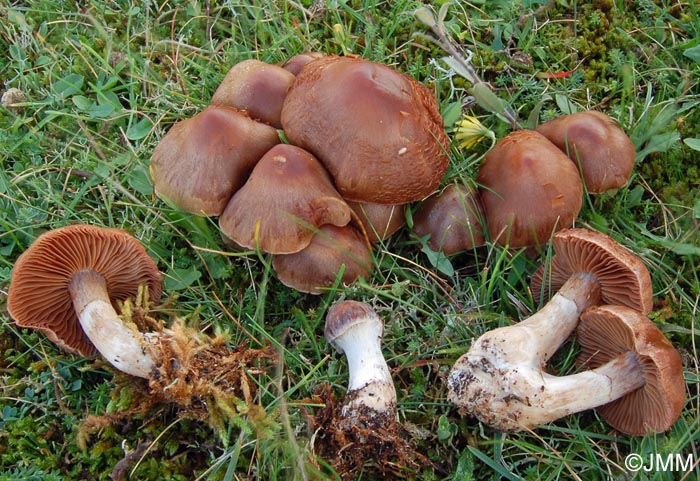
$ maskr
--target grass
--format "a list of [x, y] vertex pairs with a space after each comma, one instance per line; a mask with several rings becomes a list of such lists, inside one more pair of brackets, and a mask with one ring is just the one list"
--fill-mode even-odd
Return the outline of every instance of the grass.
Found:
[[[279, 284], [265, 255], [227, 252], [214, 221], [178, 213], [154, 197], [147, 166], [154, 146], [172, 124], [202, 109], [231, 65], [248, 57], [274, 63], [305, 50], [357, 55], [391, 65], [427, 84], [435, 93], [449, 129], [462, 112], [474, 114], [501, 138], [511, 127], [467, 98], [467, 81], [447, 72], [440, 49], [417, 34], [427, 32], [411, 13], [422, 4], [414, 1], [262, 2], [151, 2], [41, 0], [0, 5], [0, 76], [5, 86], [24, 93], [15, 107], [0, 107], [0, 340], [3, 355], [0, 364], [0, 480], [136, 479], [142, 480], [335, 479], [330, 469], [311, 453], [305, 413], [314, 411], [312, 396], [325, 382], [341, 397], [347, 378], [345, 362], [322, 338], [325, 311], [343, 297], [369, 302], [386, 322], [384, 349], [398, 389], [400, 420], [408, 426], [418, 449], [436, 465], [405, 477], [424, 480], [557, 479], [698, 479], [699, 399], [697, 314], [700, 301], [700, 152], [700, 6], [695, 2], [599, 0], [456, 2], [447, 10], [446, 30], [472, 54], [471, 63], [528, 126], [575, 109], [599, 109], [618, 119], [637, 147], [638, 162], [629, 185], [614, 193], [587, 197], [577, 224], [606, 232], [641, 256], [651, 271], [656, 302], [651, 317], [683, 354], [688, 400], [681, 418], [669, 432], [641, 437], [618, 435], [592, 412], [573, 415], [532, 432], [503, 435], [459, 414], [446, 400], [446, 373], [479, 333], [520, 319], [540, 306], [528, 291], [528, 278], [541, 260], [523, 251], [510, 252], [492, 245], [445, 259], [429, 254], [406, 228], [374, 251], [376, 269], [372, 279], [319, 296], [301, 295]], [[60, 351], [41, 334], [17, 329], [3, 308], [13, 262], [42, 231], [76, 222], [126, 228], [142, 241], [165, 274], [170, 313], [197, 323], [206, 333], [229, 331], [231, 344], [271, 342], [281, 354], [278, 369], [257, 378], [256, 401], [264, 410], [256, 416], [240, 413], [220, 432], [164, 406], [131, 420], [80, 430], [88, 416], [114, 412], [127, 406], [135, 392], [128, 379], [114, 374], [98, 359], [83, 360]], [[696, 463], [690, 472], [652, 471], [634, 475], [623, 468], [627, 453], [692, 454]], [[454, 148], [446, 182], [457, 177], [472, 179], [488, 146], [486, 141], [467, 152]], [[562, 373], [572, 371], [576, 348], [571, 342], [556, 355], [552, 368]]]

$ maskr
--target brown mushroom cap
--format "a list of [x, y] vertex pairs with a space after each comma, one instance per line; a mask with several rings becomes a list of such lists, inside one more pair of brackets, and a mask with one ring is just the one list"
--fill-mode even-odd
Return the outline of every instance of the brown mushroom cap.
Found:
[[414, 230], [418, 236], [431, 235], [427, 242], [431, 249], [442, 252], [448, 255], [464, 250], [483, 245], [485, 241], [483, 233], [483, 215], [477, 191], [470, 186], [462, 184], [450, 184], [439, 194], [435, 194], [424, 201], [414, 215]]
[[306, 52], [299, 54], [295, 55], [286, 60], [281, 66], [286, 70], [290, 71], [294, 76], [298, 75], [304, 66], [313, 60], [320, 58], [324, 56], [324, 54], [319, 52]]
[[366, 303], [357, 301], [345, 300], [334, 303], [329, 309], [326, 316], [326, 320], [324, 328], [324, 336], [328, 343], [332, 345], [342, 353], [343, 349], [335, 344], [335, 340], [341, 337], [358, 324], [371, 323], [377, 326], [380, 333], [383, 331], [383, 322], [372, 308]]
[[227, 105], [247, 112], [250, 117], [277, 128], [281, 128], [280, 115], [285, 97], [295, 78], [294, 74], [279, 66], [266, 63], [258, 60], [250, 59], [238, 63], [231, 68], [215, 92], [211, 100], [211, 105]]
[[403, 205], [363, 203], [348, 201], [348, 204], [355, 213], [365, 231], [370, 242], [375, 243], [388, 238], [403, 226], [406, 221]]
[[307, 247], [298, 253], [274, 256], [272, 265], [280, 281], [287, 286], [302, 292], [314, 294], [321, 294], [324, 288], [332, 287], [343, 265], [342, 284], [349, 285], [361, 277], [368, 277], [372, 269], [372, 256], [363, 236], [352, 226], [339, 227], [331, 225], [323, 225]]
[[685, 403], [685, 386], [681, 359], [678, 352], [651, 321], [638, 311], [622, 306], [597, 306], [582, 313], [577, 331], [577, 338], [582, 350], [576, 363], [584, 369], [594, 369], [629, 351], [635, 352], [643, 371], [646, 384], [638, 389], [617, 400], [597, 408], [602, 418], [617, 430], [630, 435], [645, 435], [648, 431], [661, 432], [668, 430], [679, 417]]
[[448, 166], [448, 140], [434, 96], [424, 85], [384, 65], [357, 58], [328, 56], [309, 62], [298, 75], [287, 96], [282, 112], [282, 124], [286, 135], [290, 142], [308, 150], [318, 157], [330, 172], [338, 190], [346, 200], [388, 204], [401, 204], [423, 199], [437, 188]]
[[93, 270], [105, 278], [110, 298], [113, 303], [137, 296], [138, 286], [145, 285], [148, 289], [151, 300], [158, 301], [162, 292], [162, 278], [156, 265], [139, 242], [126, 231], [79, 224], [57, 229], [41, 234], [17, 260], [13, 268], [8, 297], [8, 310], [18, 326], [37, 329], [45, 333], [50, 340], [68, 351], [86, 356], [96, 352], [94, 347], [81, 328], [68, 288], [72, 276], [80, 271]]
[[622, 187], [628, 182], [634, 166], [636, 154], [634, 145], [629, 137], [608, 115], [595, 111], [583, 111], [572, 114], [564, 115], [540, 125], [537, 130], [561, 149], [579, 166], [588, 191], [595, 194]]
[[274, 128], [251, 119], [232, 107], [210, 106], [194, 116], [173, 125], [154, 150], [151, 161], [151, 168], [156, 194], [172, 202], [178, 209], [198, 215], [220, 215], [233, 193], [244, 183], [256, 163], [265, 152], [279, 142], [279, 136]]
[[549, 263], [544, 264], [532, 275], [531, 288], [536, 297], [544, 290], [546, 298], [558, 291], [571, 275], [578, 272], [588, 272], [594, 274], [600, 285], [602, 304], [623, 305], [647, 314], [651, 310], [653, 301], [651, 280], [649, 272], [641, 260], [605, 234], [587, 229], [577, 228], [561, 230], [554, 235], [552, 244], [555, 254]]
[[486, 222], [491, 239], [512, 248], [536, 246], [546, 242], [554, 232], [572, 225], [581, 208], [583, 190], [578, 170], [563, 152], [538, 132], [528, 130], [519, 130], [510, 133], [498, 142], [486, 155], [476, 178], [484, 211]]
[[326, 171], [315, 157], [301, 148], [286, 144], [279, 144], [266, 153], [254, 168], [249, 179], [231, 199], [219, 220], [221, 230], [239, 245], [251, 249], [259, 248], [263, 251], [274, 254], [289, 254], [300, 251], [309, 245], [316, 229], [325, 224], [341, 226], [348, 224], [352, 214], [351, 209], [334, 188]]

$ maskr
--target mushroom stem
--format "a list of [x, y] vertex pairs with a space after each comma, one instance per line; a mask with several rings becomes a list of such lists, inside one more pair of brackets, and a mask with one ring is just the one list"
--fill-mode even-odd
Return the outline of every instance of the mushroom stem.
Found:
[[[510, 349], [509, 359], [514, 362], [526, 362], [532, 360], [546, 363], [574, 330], [582, 312], [599, 302], [600, 296], [600, 289], [596, 277], [589, 273], [575, 273], [566, 281], [562, 287], [543, 308], [525, 320], [515, 325], [490, 331], [484, 335], [496, 342], [502, 342], [505, 348]], [[525, 349], [521, 350], [522, 345]]]
[[349, 376], [348, 391], [343, 411], [344, 416], [353, 416], [352, 411], [359, 409], [363, 406], [368, 407], [378, 412], [393, 412], [396, 407], [396, 395], [395, 390], [388, 366], [382, 354], [380, 343], [382, 332], [382, 327], [381, 323], [366, 322], [358, 325], [341, 340], [336, 340], [336, 344], [344, 352], [348, 362]]
[[347, 418], [358, 418], [362, 415], [369, 415], [373, 418], [379, 417], [392, 420], [396, 414], [396, 393], [389, 369], [381, 350], [381, 341], [383, 330], [383, 323], [373, 310], [365, 304], [351, 301], [344, 301], [335, 305], [329, 312], [326, 324], [326, 339], [338, 350], [344, 353], [348, 361], [349, 377], [349, 384], [342, 411], [342, 415]]
[[125, 373], [142, 378], [149, 378], [151, 372], [158, 362], [152, 358], [151, 351], [147, 347], [148, 342], [143, 334], [125, 324], [116, 312], [110, 301], [105, 278], [95, 270], [84, 270], [78, 272], [71, 277], [68, 287], [74, 307], [83, 330], [95, 347], [103, 356], [109, 362], [116, 368]]
[[501, 430], [520, 430], [551, 422], [567, 415], [597, 407], [613, 401], [645, 385], [643, 370], [635, 353], [630, 351], [617, 356], [607, 363], [595, 369], [567, 376], [555, 376], [542, 372], [540, 366], [533, 362], [529, 365], [498, 365], [486, 359], [494, 356], [494, 349], [487, 353], [470, 351], [468, 357], [459, 359], [449, 378], [450, 400], [467, 409], [488, 425]]

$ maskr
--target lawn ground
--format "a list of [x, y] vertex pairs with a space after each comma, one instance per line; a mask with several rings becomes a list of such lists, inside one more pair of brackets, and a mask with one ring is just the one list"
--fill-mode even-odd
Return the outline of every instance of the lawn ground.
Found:
[[[174, 123], [202, 111], [231, 65], [250, 57], [274, 64], [306, 50], [357, 56], [390, 65], [424, 83], [436, 96], [450, 137], [462, 113], [476, 117], [500, 139], [511, 126], [469, 99], [469, 83], [440, 60], [445, 54], [412, 12], [424, 5], [438, 10], [443, 2], [390, 1], [153, 2], [44, 0], [16, 2], [0, 1], [0, 91], [5, 92], [0, 118], [0, 480], [140, 480], [337, 479], [327, 462], [314, 455], [308, 417], [319, 411], [318, 394], [325, 385], [339, 398], [347, 386], [347, 364], [322, 338], [327, 308], [341, 298], [368, 302], [386, 323], [383, 349], [397, 386], [399, 419], [409, 430], [411, 443], [432, 465], [413, 471], [397, 467], [403, 478], [427, 480], [565, 479], [660, 480], [699, 479], [698, 307], [700, 303], [700, 4], [694, 1], [479, 1], [451, 3], [444, 20], [446, 30], [465, 52], [474, 68], [527, 127], [577, 110], [596, 109], [616, 119], [635, 144], [638, 160], [628, 186], [597, 196], [587, 194], [576, 225], [605, 232], [640, 257], [651, 272], [655, 302], [650, 317], [682, 354], [687, 398], [681, 417], [669, 432], [638, 437], [618, 434], [592, 411], [572, 415], [528, 433], [499, 433], [460, 413], [447, 402], [446, 376], [452, 364], [482, 332], [523, 319], [542, 305], [529, 290], [529, 277], [548, 253], [508, 250], [493, 244], [445, 258], [428, 249], [407, 227], [374, 249], [372, 277], [349, 287], [338, 286], [319, 296], [299, 294], [278, 282], [266, 254], [230, 251], [222, 241], [216, 221], [180, 213], [154, 196], [148, 161], [157, 143]], [[61, 351], [41, 334], [16, 328], [4, 307], [14, 261], [42, 231], [76, 223], [125, 228], [144, 244], [165, 277], [163, 304], [155, 309], [165, 320], [179, 318], [209, 334], [226, 335], [228, 345], [273, 346], [277, 354], [275, 368], [250, 378], [255, 386], [254, 409], [243, 403], [222, 419], [197, 420], [166, 404], [129, 416], [118, 415], [139, 401], [138, 385], [96, 358], [84, 359]], [[449, 170], [442, 184], [473, 179], [490, 144], [487, 139], [465, 150], [452, 141]], [[624, 465], [628, 454], [692, 457], [692, 469], [630, 472]], [[549, 364], [552, 372], [575, 372], [576, 342], [568, 342]], [[380, 479], [369, 464], [349, 479]]]

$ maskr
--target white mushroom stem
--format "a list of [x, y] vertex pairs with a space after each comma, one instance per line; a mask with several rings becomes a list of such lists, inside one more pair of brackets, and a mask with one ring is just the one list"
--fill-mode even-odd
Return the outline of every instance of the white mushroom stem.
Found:
[[573, 331], [582, 312], [599, 301], [599, 285], [594, 275], [582, 273], [573, 275], [541, 310], [519, 324], [489, 331], [476, 340], [469, 351], [456, 362], [448, 378], [449, 400], [475, 415], [485, 423], [500, 430], [522, 430], [552, 421], [569, 414], [593, 408], [612, 401], [644, 385], [642, 369], [634, 353], [623, 354], [597, 369], [559, 378], [543, 372], [543, 366]]
[[359, 414], [386, 415], [392, 418], [396, 416], [396, 393], [389, 369], [381, 350], [381, 342], [383, 327], [381, 320], [375, 315], [365, 316], [351, 325], [338, 336], [329, 341], [339, 350], [344, 353], [348, 361], [349, 375], [349, 384], [342, 412], [343, 416], [350, 418], [355, 417]]
[[150, 342], [142, 333], [124, 323], [118, 315], [112, 305], [108, 294], [106, 282], [103, 276], [93, 270], [85, 270], [77, 273], [72, 277], [68, 287], [74, 307], [84, 332], [97, 349], [108, 362], [121, 371], [131, 375], [147, 379], [158, 362], [152, 357], [151, 350], [147, 347]]

